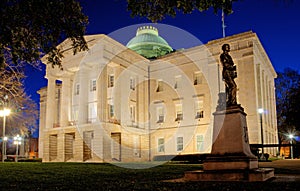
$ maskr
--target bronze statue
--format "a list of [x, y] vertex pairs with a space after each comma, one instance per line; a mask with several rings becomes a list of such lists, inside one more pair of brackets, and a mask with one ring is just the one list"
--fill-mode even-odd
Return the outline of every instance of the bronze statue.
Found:
[[236, 66], [235, 66], [231, 56], [229, 55], [230, 49], [230, 48], [229, 44], [224, 44], [222, 47], [223, 52], [220, 56], [220, 60], [222, 64], [223, 68], [222, 75], [225, 82], [226, 90], [226, 101], [227, 107], [237, 105], [236, 95], [237, 87], [235, 81], [233, 80], [237, 77]]

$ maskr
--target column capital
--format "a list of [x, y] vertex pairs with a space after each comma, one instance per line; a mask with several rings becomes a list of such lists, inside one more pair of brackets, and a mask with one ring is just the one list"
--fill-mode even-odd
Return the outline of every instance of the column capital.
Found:
[[60, 118], [59, 120], [62, 127], [70, 125], [69, 124], [70, 119], [71, 121], [71, 96], [72, 89], [71, 86], [71, 80], [69, 76], [63, 76], [65, 77], [61, 78], [62, 84], [61, 99], [59, 105], [60, 103]]
[[70, 71], [67, 69], [63, 69], [56, 67], [54, 68], [47, 68], [45, 78], [54, 78], [58, 80], [62, 80], [60, 79], [71, 76], [75, 73], [74, 72]]
[[45, 77], [48, 81], [52, 81], [57, 79], [56, 76], [50, 75], [51, 74], [46, 74]]

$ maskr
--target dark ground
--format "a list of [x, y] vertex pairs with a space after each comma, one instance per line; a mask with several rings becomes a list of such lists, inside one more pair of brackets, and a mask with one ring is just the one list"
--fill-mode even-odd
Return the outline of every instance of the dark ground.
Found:
[[275, 169], [275, 179], [270, 180], [273, 182], [288, 182], [286, 181], [293, 182], [300, 182], [300, 159], [296, 159], [290, 160], [292, 159], [288, 159], [284, 160], [278, 160], [271, 162], [260, 162], [259, 165], [261, 167], [270, 167]]
[[153, 168], [138, 170], [121, 168], [111, 164], [65, 163], [51, 163], [29, 162], [22, 162], [16, 163], [12, 162], [0, 163], [0, 189], [3, 190], [113, 190], [111, 191], [120, 190], [125, 191], [142, 190], [146, 190], [150, 191], [155, 190], [161, 191], [178, 190], [231, 191], [295, 191], [300, 189], [300, 160], [278, 160], [271, 162], [260, 162], [259, 166], [275, 168], [275, 178], [269, 180], [264, 182], [167, 182], [163, 181], [182, 178], [185, 171], [202, 169], [202, 165], [196, 164], [174, 164], [174, 163], [157, 166]]

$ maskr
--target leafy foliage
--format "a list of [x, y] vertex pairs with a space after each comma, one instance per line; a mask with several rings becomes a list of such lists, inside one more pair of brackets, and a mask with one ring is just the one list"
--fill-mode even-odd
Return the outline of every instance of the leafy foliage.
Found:
[[49, 53], [48, 62], [54, 65], [61, 66], [61, 59], [63, 56], [60, 51], [56, 46], [65, 38], [70, 38], [72, 42], [72, 46], [74, 54], [79, 51], [87, 49], [87, 44], [83, 37], [88, 20], [86, 16], [82, 13], [82, 9], [79, 3], [75, 0], [0, 0], [0, 8], [0, 65], [2, 69], [6, 62], [11, 61], [15, 64], [20, 64], [20, 62], [25, 62], [36, 65], [42, 54]]
[[299, 120], [300, 112], [300, 75], [297, 71], [287, 68], [283, 72], [279, 72], [276, 81], [276, 93], [277, 113], [278, 129], [281, 142], [287, 138], [287, 134], [293, 133], [300, 130], [300, 118]]
[[177, 12], [181, 12], [185, 14], [191, 13], [195, 10], [202, 11], [208, 10], [209, 8], [213, 8], [215, 13], [219, 10], [223, 9], [225, 14], [232, 14], [232, 3], [240, 0], [127, 0], [128, 4], [127, 10], [131, 11], [131, 16], [137, 16], [146, 17], [153, 22], [156, 22], [163, 19], [166, 15], [175, 17]]
[[[11, 123], [7, 126], [11, 133], [27, 133], [27, 128], [36, 128], [37, 110], [37, 106], [24, 91], [23, 82], [25, 77], [24, 72], [24, 65], [29, 64], [35, 67], [39, 67], [39, 59], [45, 54], [47, 54], [48, 63], [61, 67], [61, 60], [63, 57], [63, 51], [56, 47], [63, 39], [68, 38], [71, 40], [72, 44], [73, 53], [87, 49], [87, 44], [83, 36], [89, 19], [82, 13], [82, 9], [78, 1], [72, 0], [0, 0], [0, 73], [1, 77], [0, 86], [0, 107], [7, 106], [15, 112], [7, 119]], [[8, 100], [3, 100], [3, 96], [8, 96]]]

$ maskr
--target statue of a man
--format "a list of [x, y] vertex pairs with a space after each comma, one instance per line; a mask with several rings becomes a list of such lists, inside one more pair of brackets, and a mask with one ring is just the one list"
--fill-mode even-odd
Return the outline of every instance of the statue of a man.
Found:
[[229, 55], [230, 49], [230, 48], [229, 44], [224, 44], [222, 47], [223, 52], [220, 56], [220, 60], [222, 64], [223, 68], [222, 75], [225, 82], [226, 88], [226, 102], [227, 106], [230, 106], [237, 105], [236, 95], [237, 87], [235, 82], [234, 79], [235, 78], [237, 77], [236, 66], [235, 66], [231, 56]]

